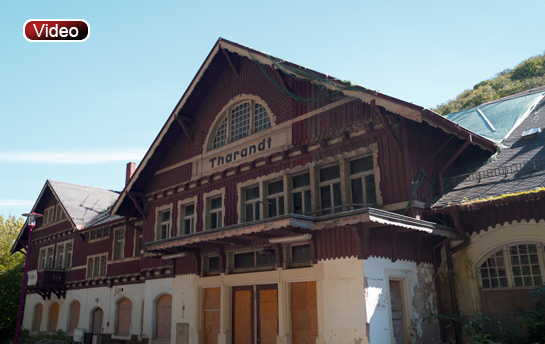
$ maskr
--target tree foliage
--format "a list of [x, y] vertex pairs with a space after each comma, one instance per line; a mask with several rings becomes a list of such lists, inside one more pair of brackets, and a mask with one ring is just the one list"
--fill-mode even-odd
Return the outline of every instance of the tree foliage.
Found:
[[456, 112], [488, 102], [493, 100], [498, 99], [534, 88], [545, 85], [545, 52], [544, 54], [531, 57], [517, 65], [514, 69], [507, 69], [498, 73], [492, 78], [480, 82], [471, 89], [466, 90], [460, 94], [455, 98], [437, 106], [434, 110], [440, 114], [445, 115]]
[[23, 253], [10, 254], [11, 247], [16, 239], [18, 234], [24, 223], [22, 218], [15, 218], [15, 216], [10, 216], [6, 219], [0, 214], [0, 338], [13, 338], [17, 317], [21, 286], [24, 268], [24, 261], [25, 257]]

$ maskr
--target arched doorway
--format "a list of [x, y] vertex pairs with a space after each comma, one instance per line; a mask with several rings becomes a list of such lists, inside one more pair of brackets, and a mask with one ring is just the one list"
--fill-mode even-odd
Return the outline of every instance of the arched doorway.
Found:
[[102, 330], [103, 312], [101, 308], [97, 308], [92, 314], [92, 344], [100, 344], [100, 335]]

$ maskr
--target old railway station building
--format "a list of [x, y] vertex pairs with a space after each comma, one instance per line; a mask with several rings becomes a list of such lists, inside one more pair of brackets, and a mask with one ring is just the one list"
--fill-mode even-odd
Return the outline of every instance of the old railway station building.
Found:
[[[29, 260], [29, 272], [23, 327], [32, 331], [84, 330], [86, 343], [239, 343], [406, 343], [413, 333], [417, 342], [431, 343], [450, 335], [435, 323], [410, 328], [411, 321], [456, 305], [449, 288], [454, 285], [452, 279], [435, 278], [445, 265], [445, 250], [468, 242], [460, 220], [447, 210], [428, 209], [438, 198], [437, 185], [429, 180], [448, 175], [469, 156], [489, 157], [499, 148], [496, 142], [419, 106], [320, 73], [223, 39], [218, 40], [139, 165], [128, 164], [125, 189], [119, 192], [47, 180], [32, 210], [45, 215], [33, 232]], [[29, 230], [25, 225], [12, 251], [25, 249]]]

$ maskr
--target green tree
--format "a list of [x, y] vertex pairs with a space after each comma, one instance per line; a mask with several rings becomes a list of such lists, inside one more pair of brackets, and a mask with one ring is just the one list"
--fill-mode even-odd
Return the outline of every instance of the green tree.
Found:
[[6, 219], [0, 214], [0, 338], [4, 338], [9, 339], [14, 337], [17, 317], [21, 286], [23, 276], [25, 255], [21, 253], [10, 254], [11, 248], [18, 235], [18, 234], [24, 223], [23, 219], [10, 216]]

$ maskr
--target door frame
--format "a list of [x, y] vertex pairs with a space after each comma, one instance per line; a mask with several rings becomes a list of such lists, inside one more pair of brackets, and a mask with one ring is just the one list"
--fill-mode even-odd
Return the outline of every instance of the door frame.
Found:
[[[100, 336], [102, 328], [102, 326], [104, 318], [104, 311], [99, 307], [97, 308], [91, 312], [92, 317], [91, 318], [91, 343], [94, 344], [100, 344], [100, 340], [101, 340]], [[99, 311], [102, 313], [100, 319], [99, 333], [94, 333], [95, 317], [95, 313]], [[93, 337], [97, 335], [97, 339], [96, 343], [93, 343]]]

